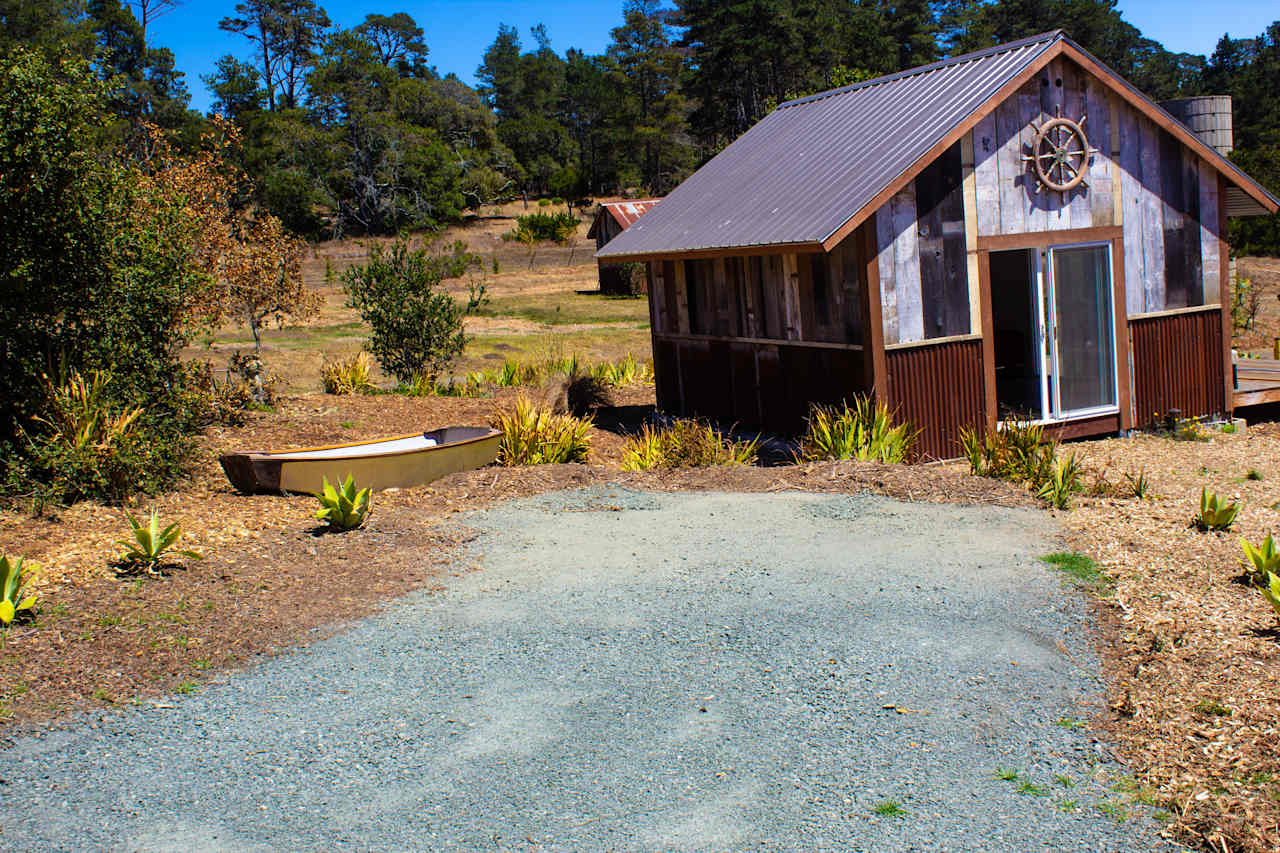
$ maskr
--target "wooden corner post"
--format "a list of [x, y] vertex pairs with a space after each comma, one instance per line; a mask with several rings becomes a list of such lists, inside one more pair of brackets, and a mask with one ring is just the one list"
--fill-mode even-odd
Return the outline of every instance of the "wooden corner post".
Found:
[[863, 280], [862, 286], [864, 327], [863, 334], [866, 384], [877, 401], [890, 406], [887, 372], [887, 355], [885, 351], [875, 219], [873, 214], [859, 227], [857, 245], [862, 260]]

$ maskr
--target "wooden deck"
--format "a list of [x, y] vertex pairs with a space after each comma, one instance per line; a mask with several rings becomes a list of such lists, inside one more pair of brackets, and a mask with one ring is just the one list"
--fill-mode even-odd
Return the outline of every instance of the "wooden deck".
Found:
[[1234, 360], [1234, 384], [1233, 403], [1236, 408], [1280, 401], [1280, 360], [1248, 358]]

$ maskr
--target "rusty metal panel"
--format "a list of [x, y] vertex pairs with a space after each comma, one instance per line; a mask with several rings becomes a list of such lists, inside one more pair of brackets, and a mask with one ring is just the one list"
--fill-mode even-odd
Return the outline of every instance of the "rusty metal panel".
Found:
[[1223, 353], [1223, 325], [1220, 308], [1214, 308], [1202, 311], [1130, 318], [1136, 413], [1135, 425], [1146, 426], [1173, 409], [1178, 409], [1186, 417], [1222, 414], [1226, 410]]
[[985, 405], [982, 342], [979, 338], [891, 350], [887, 352], [887, 405], [896, 411], [898, 418], [908, 422], [921, 431], [914, 451], [917, 459], [947, 459], [961, 455], [959, 441], [961, 428], [982, 428], [985, 424]]

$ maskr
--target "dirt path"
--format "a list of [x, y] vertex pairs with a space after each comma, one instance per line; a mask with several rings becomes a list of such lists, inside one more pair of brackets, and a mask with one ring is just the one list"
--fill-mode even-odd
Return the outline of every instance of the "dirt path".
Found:
[[[1115, 798], [1118, 769], [1077, 722], [1094, 711], [1101, 695], [1085, 606], [1034, 560], [1054, 534], [1044, 514], [1014, 509], [901, 503], [878, 497], [798, 494], [662, 494], [601, 486], [519, 500], [472, 516], [474, 558], [484, 567], [435, 594], [415, 594], [345, 633], [183, 697], [24, 739], [4, 751], [0, 805], [6, 842], [16, 849], [709, 850], [1156, 850], [1155, 824]], [[1017, 780], [997, 779], [997, 768], [1017, 769]]]

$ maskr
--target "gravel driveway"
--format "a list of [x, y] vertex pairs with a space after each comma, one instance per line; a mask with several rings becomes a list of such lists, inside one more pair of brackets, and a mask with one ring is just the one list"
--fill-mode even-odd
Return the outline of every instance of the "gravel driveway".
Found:
[[[0, 838], [12, 850], [595, 850], [1162, 851], [1154, 822], [1139, 808], [1124, 818], [1113, 786], [1120, 772], [1076, 720], [1089, 718], [1102, 696], [1085, 603], [1034, 559], [1053, 547], [1051, 521], [1040, 512], [895, 502], [871, 496], [650, 494], [598, 488], [521, 500], [466, 518], [479, 533], [463, 566], [481, 565], [441, 593], [410, 596], [340, 635], [173, 700], [24, 738], [0, 754]], [[1017, 769], [1018, 781], [996, 779], [997, 768]]]

